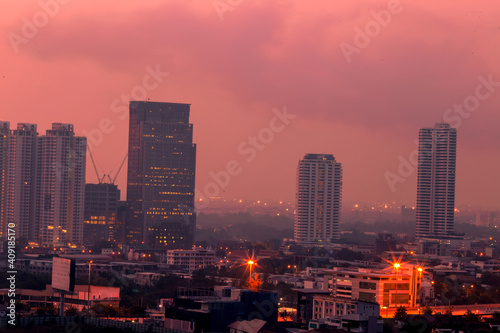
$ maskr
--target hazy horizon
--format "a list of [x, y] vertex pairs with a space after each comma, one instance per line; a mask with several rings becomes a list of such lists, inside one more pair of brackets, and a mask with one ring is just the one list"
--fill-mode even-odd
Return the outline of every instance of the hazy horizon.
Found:
[[[297, 162], [307, 153], [333, 154], [343, 168], [343, 200], [351, 202], [395, 202], [412, 206], [416, 200], [416, 172], [411, 164], [400, 167], [415, 156], [419, 129], [445, 120], [457, 129], [456, 206], [467, 204], [499, 210], [500, 133], [498, 129], [500, 97], [500, 12], [497, 2], [491, 0], [475, 3], [465, 1], [419, 2], [370, 0], [335, 3], [326, 0], [309, 3], [296, 0], [194, 1], [190, 2], [154, 0], [143, 3], [129, 0], [94, 3], [64, 0], [3, 3], [0, 13], [3, 41], [0, 45], [3, 62], [0, 83], [4, 111], [0, 120], [11, 122], [11, 130], [19, 122], [37, 123], [41, 135], [55, 122], [73, 123], [78, 135], [87, 135], [100, 173], [115, 175], [127, 151], [128, 141], [128, 101], [132, 99], [191, 104], [191, 115], [197, 152], [196, 188], [203, 196], [217, 188], [220, 197], [229, 199], [294, 201]], [[214, 182], [211, 174], [230, 168], [229, 184], [206, 185]], [[127, 169], [125, 164], [116, 181], [125, 199]], [[87, 183], [98, 182], [91, 161], [87, 157]]]

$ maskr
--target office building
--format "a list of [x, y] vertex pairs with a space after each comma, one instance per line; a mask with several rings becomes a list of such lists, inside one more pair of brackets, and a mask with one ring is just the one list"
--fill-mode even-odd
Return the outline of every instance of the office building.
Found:
[[37, 189], [37, 207], [34, 220], [39, 223], [39, 241], [41, 245], [58, 246], [64, 246], [83, 243], [83, 221], [85, 186], [86, 156], [86, 137], [76, 137], [72, 124], [52, 123], [52, 129], [46, 131], [46, 135], [40, 136], [38, 140]]
[[451, 128], [449, 124], [441, 123], [437, 123], [434, 128], [424, 128], [420, 130], [419, 136], [418, 159], [417, 192], [416, 221], [416, 238], [429, 237], [433, 237], [438, 238], [443, 237], [452, 236], [454, 232], [455, 177], [456, 163], [456, 150], [457, 134], [456, 129]]
[[134, 244], [146, 244], [151, 246], [172, 249], [190, 249], [192, 245], [195, 227], [194, 198], [195, 184], [196, 146], [193, 142], [193, 125], [189, 123], [190, 104], [131, 101], [130, 106], [130, 116], [127, 191], [126, 243]]
[[339, 226], [341, 207], [342, 171], [341, 164], [336, 161], [333, 155], [325, 154], [308, 154], [298, 162], [297, 173], [296, 207], [294, 225], [294, 237], [298, 243], [306, 243], [333, 242], [340, 239], [340, 230]]
[[351, 269], [336, 267], [331, 270], [325, 270], [325, 282], [324, 289], [331, 290], [334, 297], [352, 299], [369, 302], [377, 303], [384, 307], [395, 308], [399, 306], [414, 307], [420, 305], [420, 287], [424, 273], [421, 268], [415, 265], [405, 265], [401, 264], [399, 268], [381, 270], [361, 269], [363, 268]]
[[117, 224], [118, 202], [120, 198], [120, 191], [117, 185], [106, 183], [101, 183], [97, 184], [85, 184], [85, 200], [84, 217], [83, 232], [85, 245], [92, 245], [100, 242], [107, 241], [114, 242], [117, 235]]

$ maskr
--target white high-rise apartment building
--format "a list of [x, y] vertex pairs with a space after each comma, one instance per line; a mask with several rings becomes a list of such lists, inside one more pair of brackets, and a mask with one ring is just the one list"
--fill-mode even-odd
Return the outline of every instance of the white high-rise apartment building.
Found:
[[1, 121], [0, 127], [0, 235], [3, 239], [8, 224], [15, 225], [16, 238], [22, 240], [48, 246], [65, 246], [69, 244], [81, 244], [83, 235], [83, 222], [86, 150], [86, 138], [74, 136], [73, 125], [69, 124], [53, 123], [52, 129], [47, 131], [46, 136], [39, 136], [36, 124], [19, 123], [16, 129], [10, 131], [10, 122]]
[[56, 245], [80, 244], [83, 239], [83, 221], [85, 186], [86, 156], [86, 138], [75, 136], [72, 124], [52, 123], [52, 130], [47, 130], [45, 136], [39, 137], [38, 153], [40, 157], [37, 169], [38, 186], [37, 193], [37, 208], [35, 220], [39, 221], [39, 227], [40, 231], [39, 238], [41, 245]]
[[431, 237], [441, 237], [452, 236], [454, 231], [455, 178], [456, 160], [457, 131], [448, 124], [444, 123], [437, 123], [434, 128], [421, 128], [419, 135], [418, 167], [417, 188], [416, 225], [416, 238]]
[[5, 211], [7, 223], [14, 223], [17, 227], [17, 238], [32, 242], [36, 241], [39, 229], [37, 227], [35, 222], [36, 196], [37, 144], [38, 136], [36, 124], [22, 123], [17, 123], [17, 129], [11, 131], [8, 144], [6, 189], [6, 206]]
[[336, 161], [333, 155], [327, 154], [308, 154], [298, 163], [297, 172], [296, 207], [294, 223], [294, 238], [299, 243], [307, 243], [330, 242], [340, 239], [340, 224], [342, 180], [342, 165]]

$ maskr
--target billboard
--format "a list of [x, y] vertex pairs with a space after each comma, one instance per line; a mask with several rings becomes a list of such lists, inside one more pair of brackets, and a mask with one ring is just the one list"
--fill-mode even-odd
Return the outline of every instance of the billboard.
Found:
[[52, 276], [52, 288], [69, 292], [73, 292], [75, 284], [75, 259], [70, 259], [57, 257], [53, 257]]

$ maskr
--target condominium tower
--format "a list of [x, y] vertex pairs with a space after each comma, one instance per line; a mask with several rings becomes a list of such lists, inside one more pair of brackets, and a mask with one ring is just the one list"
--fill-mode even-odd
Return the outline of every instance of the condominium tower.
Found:
[[42, 245], [56, 245], [81, 244], [83, 239], [83, 223], [86, 163], [86, 147], [87, 141], [85, 137], [75, 136], [73, 124], [53, 123], [51, 129], [46, 131], [46, 135], [39, 137], [37, 152], [38, 156], [37, 173], [37, 206], [35, 214], [35, 220], [39, 225], [40, 234], [38, 239]]
[[327, 154], [308, 154], [298, 162], [297, 173], [296, 207], [294, 225], [294, 236], [297, 242], [302, 243], [307, 243], [330, 242], [340, 239], [340, 230], [339, 226], [341, 207], [342, 173], [342, 165], [336, 161], [333, 155]]
[[39, 136], [36, 124], [24, 123], [18, 123], [16, 129], [10, 130], [8, 122], [0, 122], [0, 167], [2, 172], [0, 188], [0, 203], [1, 207], [0, 224], [3, 234], [7, 225], [13, 225], [18, 239], [47, 246], [66, 246], [70, 244], [81, 244], [83, 235], [82, 231], [85, 177], [86, 147], [86, 138], [75, 136], [72, 124], [52, 123], [52, 129], [46, 131], [46, 135]]
[[143, 243], [151, 246], [172, 249], [188, 249], [192, 246], [194, 234], [196, 216], [194, 212], [195, 175], [196, 159], [196, 146], [193, 142], [193, 125], [189, 123], [190, 104], [132, 101], [129, 106], [130, 113], [128, 163], [127, 195], [126, 242], [133, 244]]
[[454, 231], [455, 180], [456, 160], [457, 131], [448, 124], [444, 123], [437, 123], [434, 128], [421, 128], [419, 135], [417, 189], [416, 224], [416, 238], [422, 238], [426, 237], [435, 238], [452, 236]]

